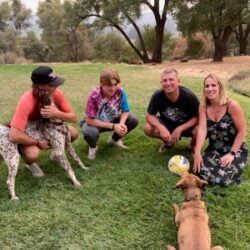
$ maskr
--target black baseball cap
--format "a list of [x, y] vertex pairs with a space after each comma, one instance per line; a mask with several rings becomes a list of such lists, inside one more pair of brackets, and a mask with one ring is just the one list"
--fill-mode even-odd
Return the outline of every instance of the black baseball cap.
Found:
[[63, 78], [56, 76], [54, 72], [53, 73], [53, 69], [47, 66], [40, 66], [38, 67], [32, 71], [31, 78], [33, 84], [48, 84], [52, 86], [57, 86], [61, 85], [65, 81]]

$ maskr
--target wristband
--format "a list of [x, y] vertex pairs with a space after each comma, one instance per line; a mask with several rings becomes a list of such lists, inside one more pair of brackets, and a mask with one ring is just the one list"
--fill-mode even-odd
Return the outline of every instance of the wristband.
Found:
[[113, 123], [112, 128], [113, 131], [115, 127], [115, 123]]
[[230, 151], [230, 154], [233, 156], [237, 155], [236, 154], [236, 152], [234, 151]]

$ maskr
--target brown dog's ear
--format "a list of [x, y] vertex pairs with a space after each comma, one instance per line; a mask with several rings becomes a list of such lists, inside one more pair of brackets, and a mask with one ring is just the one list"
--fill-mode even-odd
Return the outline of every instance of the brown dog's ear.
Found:
[[208, 181], [202, 180], [198, 177], [196, 175], [196, 182], [198, 187], [201, 188], [209, 183], [206, 182]]
[[187, 187], [187, 181], [186, 180], [182, 178], [176, 185], [176, 188], [180, 188], [183, 189]]

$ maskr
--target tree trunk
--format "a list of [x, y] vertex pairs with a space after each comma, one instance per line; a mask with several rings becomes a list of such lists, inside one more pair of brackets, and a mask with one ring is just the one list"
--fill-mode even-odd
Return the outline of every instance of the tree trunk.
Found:
[[226, 48], [226, 44], [219, 38], [214, 38], [214, 45], [215, 49], [213, 57], [213, 62], [222, 62], [223, 60], [223, 58], [225, 54]]
[[155, 30], [156, 34], [156, 38], [155, 45], [152, 57], [151, 62], [161, 63], [162, 61], [162, 48], [164, 32], [164, 25], [162, 28], [162, 25], [156, 25]]
[[232, 28], [229, 26], [228, 26], [223, 30], [222, 34], [213, 34], [213, 38], [215, 50], [213, 58], [213, 62], [222, 62], [223, 60], [223, 58], [226, 52], [227, 43], [231, 33], [232, 32]]
[[236, 38], [238, 40], [240, 49], [240, 55], [245, 55], [247, 54], [246, 49], [247, 51], [248, 42], [248, 38], [250, 31], [250, 24], [246, 25], [243, 28], [243, 24], [241, 24], [237, 27], [239, 28], [235, 30]]
[[164, 34], [164, 29], [167, 18], [167, 11], [170, 0], [166, 0], [162, 2], [164, 2], [163, 10], [162, 8], [162, 12], [160, 15], [160, 2], [159, 0], [155, 0], [151, 2], [155, 3], [152, 5], [149, 3], [150, 1], [145, 1], [145, 3], [147, 2], [148, 7], [151, 9], [154, 15], [156, 23], [155, 30], [155, 44], [153, 54], [151, 60], [151, 62], [161, 63], [162, 61], [162, 50]]
[[247, 53], [246, 49], [247, 51], [248, 39], [242, 39], [239, 44], [240, 50], [240, 55], [246, 55]]

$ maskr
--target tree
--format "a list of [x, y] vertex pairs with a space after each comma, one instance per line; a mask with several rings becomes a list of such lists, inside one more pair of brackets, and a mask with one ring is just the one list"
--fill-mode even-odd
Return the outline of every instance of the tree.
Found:
[[[160, 6], [160, 1], [158, 0], [149, 1], [143, 0], [98, 0], [76, 0], [75, 5], [76, 3], [77, 15], [80, 22], [90, 17], [94, 17], [96, 22], [103, 28], [109, 26], [114, 28], [118, 30], [126, 40], [135, 52], [141, 59], [144, 63], [153, 62], [162, 62], [162, 49], [164, 33], [164, 29], [167, 18], [167, 11], [169, 11], [171, 7], [170, 5], [171, 1], [167, 0], [162, 1], [163, 3], [163, 7], [161, 11]], [[142, 32], [139, 27], [135, 21], [137, 19], [141, 16], [142, 8], [146, 7], [149, 8], [153, 15], [156, 23], [154, 28], [155, 42], [153, 52], [150, 59], [142, 34]], [[138, 47], [127, 34], [126, 28], [129, 24], [137, 33], [138, 39], [140, 46]]]
[[[247, 1], [245, 6], [241, 6], [243, 7], [241, 13], [238, 18], [238, 24], [237, 26], [233, 28], [233, 32], [235, 33], [237, 41], [238, 41], [240, 50], [240, 54], [246, 55], [247, 51], [246, 53], [248, 42], [248, 38], [250, 31], [250, 1], [248, 1]], [[249, 2], [249, 4], [247, 3]]]
[[[145, 25], [142, 32], [142, 37], [144, 41], [147, 52], [152, 55], [153, 54], [156, 41], [155, 42], [156, 37], [155, 36], [155, 32], [154, 28], [148, 25]], [[172, 37], [171, 33], [170, 33], [165, 30], [163, 38], [162, 51], [162, 56], [164, 59], [169, 58], [175, 46], [175, 41]], [[140, 41], [137, 39], [136, 43], [139, 48], [140, 46]]]
[[233, 29], [234, 34], [235, 33], [237, 41], [238, 41], [239, 45], [239, 54], [242, 55], [246, 55], [247, 53], [248, 39], [250, 32], [250, 24], [239, 24], [238, 26]]
[[27, 33], [26, 36], [22, 37], [21, 41], [22, 47], [24, 54], [25, 58], [30, 59], [36, 62], [41, 62], [46, 61], [46, 47], [43, 43], [36, 35], [34, 32], [31, 31]]
[[60, 0], [45, 0], [39, 4], [38, 12], [39, 22], [39, 26], [43, 29], [42, 36], [42, 40], [48, 48], [48, 61], [72, 61], [76, 62], [84, 59], [89, 57], [89, 52], [91, 51], [85, 26], [79, 23], [74, 14], [76, 10], [73, 8], [75, 8], [70, 1], [66, 1], [62, 4]]
[[22, 4], [20, 0], [11, 0], [11, 17], [12, 25], [14, 28], [16, 32], [21, 32], [30, 26], [29, 17], [30, 19], [31, 14], [31, 10], [25, 7], [26, 6]]
[[8, 22], [9, 22], [11, 17], [10, 16], [10, 12], [11, 12], [9, 4], [7, 1], [5, 1], [0, 3], [0, 31], [4, 31], [7, 26], [8, 26]]
[[237, 17], [241, 14], [242, 8], [246, 7], [246, 0], [240, 0], [236, 1], [232, 0], [194, 0], [188, 1], [184, 0], [180, 0], [177, 5], [178, 7], [176, 10], [175, 15], [177, 19], [179, 29], [184, 33], [188, 33], [190, 34], [198, 31], [211, 33], [213, 38], [214, 46], [215, 49], [213, 57], [213, 61], [218, 62], [223, 60], [223, 56], [225, 55], [227, 43], [232, 32], [233, 27], [237, 25], [238, 21]]
[[192, 37], [189, 37], [188, 40], [188, 47], [186, 51], [185, 50], [185, 54], [186, 56], [195, 57], [199, 57], [203, 54], [204, 50], [204, 44], [202, 40], [200, 39], [196, 39]]
[[9, 52], [13, 52], [19, 55], [22, 55], [22, 53], [19, 42], [20, 40], [21, 32], [29, 27], [29, 18], [32, 12], [22, 4], [20, 0], [12, 0], [10, 1], [4, 1], [0, 3], [0, 50], [4, 53]]
[[110, 32], [105, 34], [96, 36], [94, 40], [94, 58], [98, 60], [101, 60], [115, 62], [136, 63], [140, 62], [139, 61], [138, 57], [134, 54], [130, 46], [129, 47], [127, 43], [124, 43], [123, 39], [119, 33], [115, 32]]
[[115, 62], [118, 62], [123, 50], [124, 44], [121, 37], [116, 33], [115, 32], [111, 32], [106, 34], [98, 36], [96, 38], [94, 41], [94, 58], [104, 60]]

